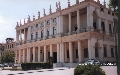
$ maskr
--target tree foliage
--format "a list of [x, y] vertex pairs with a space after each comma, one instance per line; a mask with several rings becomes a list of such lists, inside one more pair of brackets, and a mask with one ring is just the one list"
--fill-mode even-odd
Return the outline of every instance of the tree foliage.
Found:
[[74, 75], [106, 75], [104, 71], [103, 72], [103, 68], [102, 70], [99, 66], [95, 65], [78, 65], [74, 70]]
[[118, 0], [109, 0], [109, 6], [112, 8], [116, 15], [118, 15]]
[[15, 53], [12, 51], [6, 51], [1, 57], [1, 62], [6, 63], [14, 62]]

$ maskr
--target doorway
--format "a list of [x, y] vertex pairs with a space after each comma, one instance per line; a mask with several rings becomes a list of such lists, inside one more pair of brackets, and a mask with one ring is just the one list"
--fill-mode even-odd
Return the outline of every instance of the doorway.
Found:
[[57, 52], [53, 52], [53, 62], [56, 63], [57, 63]]

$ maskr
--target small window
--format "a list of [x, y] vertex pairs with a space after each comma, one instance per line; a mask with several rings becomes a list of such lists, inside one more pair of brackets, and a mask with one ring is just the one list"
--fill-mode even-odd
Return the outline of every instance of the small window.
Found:
[[48, 20], [47, 23], [47, 25], [50, 25], [50, 20]]
[[36, 24], [36, 28], [38, 28], [38, 24]]
[[100, 10], [104, 12], [104, 8], [101, 7]]
[[54, 18], [53, 21], [53, 23], [56, 23], [56, 18]]
[[112, 13], [112, 16], [114, 16], [114, 13]]
[[67, 58], [69, 58], [69, 50], [67, 50]]
[[110, 14], [110, 11], [108, 11], [108, 14]]
[[44, 22], [43, 23], [42, 21], [41, 26], [44, 26]]

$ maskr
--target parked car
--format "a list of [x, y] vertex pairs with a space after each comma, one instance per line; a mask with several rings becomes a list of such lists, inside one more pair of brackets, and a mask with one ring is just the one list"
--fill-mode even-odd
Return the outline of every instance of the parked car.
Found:
[[89, 64], [94, 65], [100, 65], [100, 62], [97, 60], [93, 59], [89, 59], [88, 61], [84, 63], [85, 65]]
[[0, 67], [4, 67], [4, 65], [2, 64], [0, 64]]

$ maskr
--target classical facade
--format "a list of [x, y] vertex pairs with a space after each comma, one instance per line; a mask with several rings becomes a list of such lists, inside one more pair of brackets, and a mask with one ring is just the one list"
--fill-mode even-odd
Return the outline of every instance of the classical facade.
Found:
[[[6, 43], [0, 43], [0, 58], [1, 58], [2, 54], [3, 56], [6, 51], [10, 51], [14, 52], [14, 46], [16, 45], [16, 41], [15, 43], [14, 38], [6, 38]], [[0, 61], [1, 63], [1, 60]]]
[[71, 6], [69, 0], [68, 1], [68, 7], [64, 9], [61, 9], [61, 7], [60, 2], [56, 2], [56, 12], [52, 12], [52, 9], [50, 5], [50, 8], [49, 13], [47, 16], [44, 8], [44, 16], [40, 18], [40, 12], [38, 12], [38, 17], [36, 20], [34, 15], [32, 21], [29, 15], [28, 18], [27, 23], [24, 19], [24, 24], [18, 23], [17, 21], [16, 30], [16, 45], [15, 49], [16, 57], [15, 56], [16, 63], [31, 62], [48, 62], [49, 57], [53, 57], [54, 61], [54, 63], [75, 63], [87, 61], [89, 59], [96, 59], [102, 62], [109, 61], [115, 61], [115, 45], [113, 33], [113, 27], [114, 23], [113, 22], [113, 18], [116, 18], [113, 12], [110, 8], [106, 8], [106, 2], [103, 3], [105, 4], [100, 4], [99, 0], [96, 1], [92, 0], [85, 0], [81, 2], [78, 1], [80, 0], [76, 0], [76, 4]]

